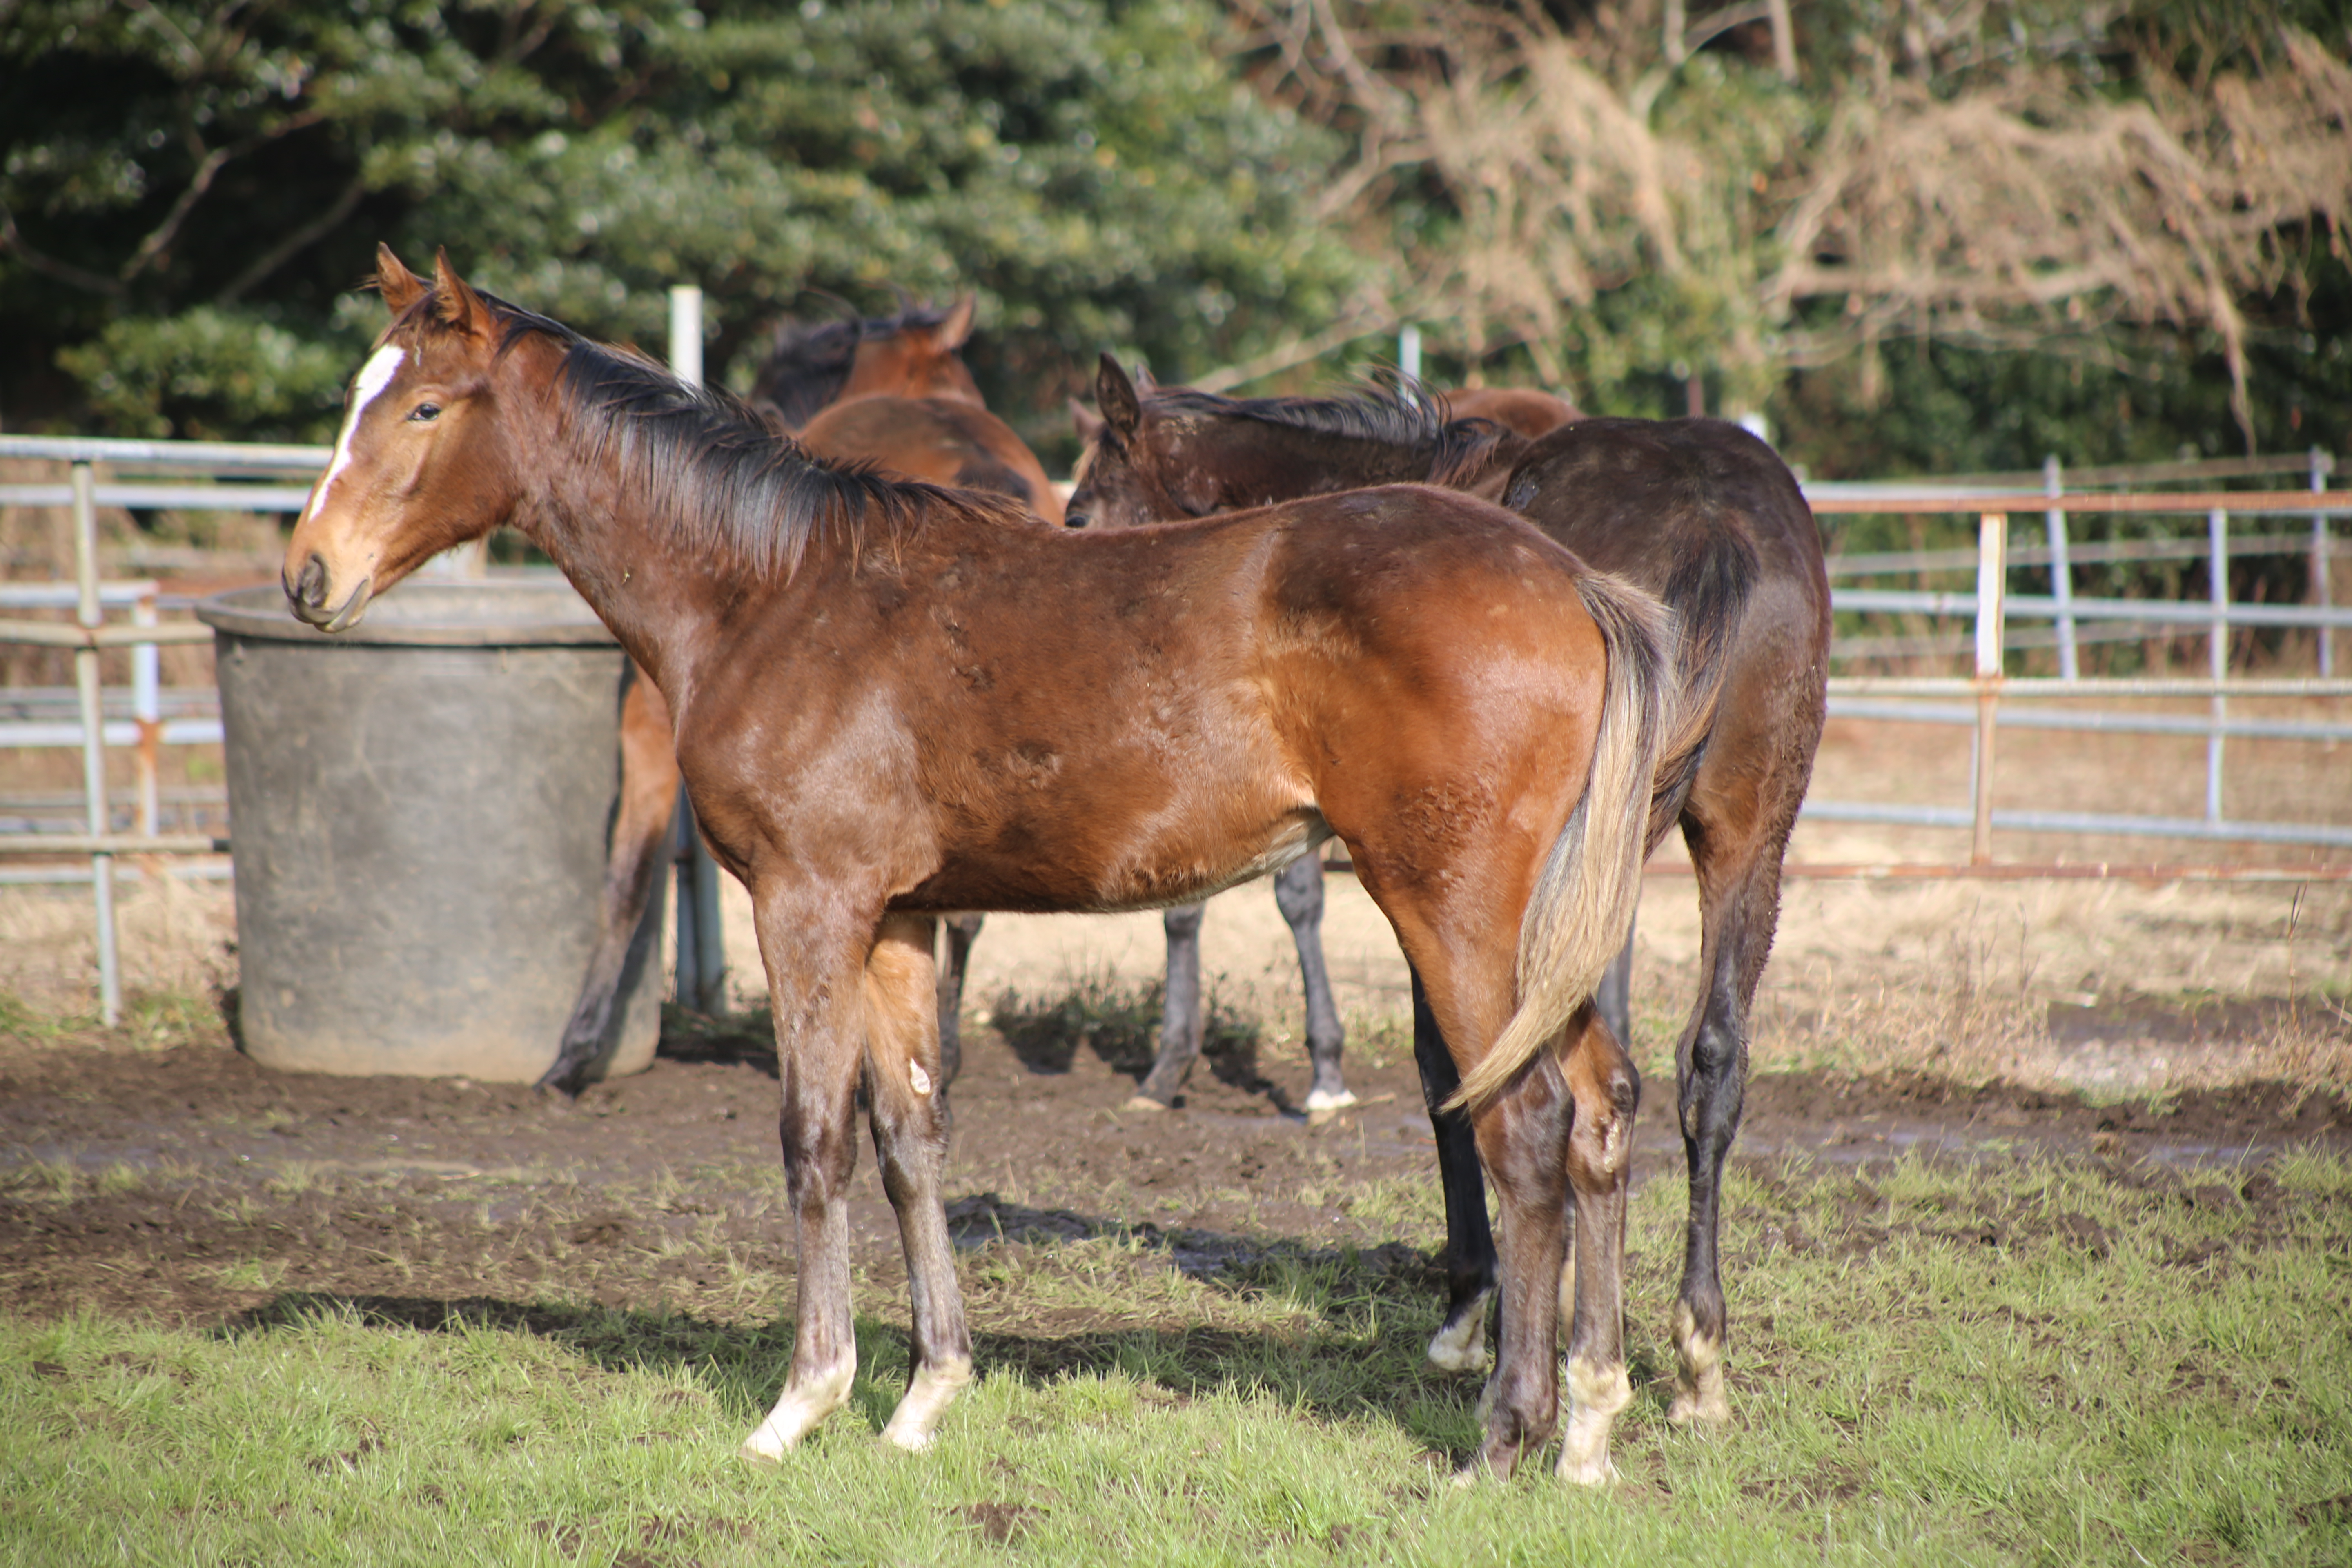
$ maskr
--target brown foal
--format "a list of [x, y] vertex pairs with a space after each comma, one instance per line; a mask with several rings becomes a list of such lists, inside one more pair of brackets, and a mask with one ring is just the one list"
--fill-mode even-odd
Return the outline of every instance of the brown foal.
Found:
[[[884, 1436], [919, 1449], [971, 1371], [971, 1347], [940, 1196], [947, 1138], [931, 985], [933, 921], [966, 910], [1094, 911], [1155, 907], [1232, 887], [1339, 837], [1419, 974], [1455, 1059], [1500, 1214], [1502, 1339], [1480, 1461], [1507, 1472], [1558, 1428], [1560, 1298], [1573, 1295], [1562, 1475], [1591, 1482], [1607, 1476], [1610, 1424], [1631, 1398], [1622, 1343], [1622, 1242], [1635, 1070], [1589, 1001], [1631, 920], [1661, 731], [1670, 633], [1654, 598], [1583, 567], [1522, 521], [1473, 498], [1413, 485], [1370, 489], [1150, 531], [1074, 533], [1011, 516], [993, 499], [821, 465], [730, 398], [469, 289], [441, 258], [429, 287], [382, 253], [378, 282], [394, 318], [355, 379], [341, 438], [288, 548], [283, 582], [299, 618], [338, 631], [430, 555], [507, 521], [554, 559], [669, 700], [679, 759], [716, 857], [751, 889], [777, 1041], [782, 1152], [800, 1256], [794, 1349], [782, 1395], [744, 1451], [773, 1462], [849, 1395], [854, 1370], [846, 1205], [860, 1079], [911, 1279], [914, 1376]], [[1578, 1241], [1564, 1272], [1569, 1204]]]

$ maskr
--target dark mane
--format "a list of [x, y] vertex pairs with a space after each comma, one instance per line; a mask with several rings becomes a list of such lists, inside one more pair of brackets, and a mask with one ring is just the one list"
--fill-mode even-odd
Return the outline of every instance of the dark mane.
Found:
[[889, 316], [836, 320], [810, 324], [788, 322], [780, 328], [767, 355], [753, 376], [751, 400], [773, 405], [789, 427], [800, 428], [833, 400], [848, 379], [860, 342], [938, 327], [947, 320], [947, 309], [910, 305]]
[[789, 578], [811, 542], [835, 531], [856, 540], [866, 522], [879, 522], [894, 535], [939, 511], [1003, 523], [1025, 516], [1016, 503], [880, 475], [866, 465], [832, 463], [815, 457], [764, 421], [748, 405], [719, 388], [691, 386], [635, 351], [594, 342], [553, 321], [484, 295], [500, 322], [502, 353], [529, 334], [546, 334], [564, 346], [558, 389], [571, 439], [590, 458], [615, 457], [625, 478], [639, 481], [681, 551], [727, 560], [764, 579]]
[[1407, 376], [1392, 375], [1339, 396], [1234, 399], [1185, 388], [1155, 389], [1145, 401], [1155, 414], [1189, 414], [1238, 419], [1390, 447], [1428, 452], [1428, 483], [1444, 485], [1476, 473], [1506, 432], [1484, 419], [1454, 420], [1444, 395]]

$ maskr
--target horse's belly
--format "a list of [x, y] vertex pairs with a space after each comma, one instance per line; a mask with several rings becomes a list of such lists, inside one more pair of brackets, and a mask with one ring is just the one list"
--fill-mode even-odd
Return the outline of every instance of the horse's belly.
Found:
[[1286, 866], [1309, 853], [1332, 836], [1329, 826], [1311, 805], [1260, 816], [1246, 826], [1183, 822], [1157, 826], [1130, 821], [1114, 831], [1097, 820], [1047, 822], [1025, 819], [1003, 824], [984, 840], [949, 846], [939, 870], [894, 903], [904, 910], [934, 911], [1119, 912], [1191, 903]]

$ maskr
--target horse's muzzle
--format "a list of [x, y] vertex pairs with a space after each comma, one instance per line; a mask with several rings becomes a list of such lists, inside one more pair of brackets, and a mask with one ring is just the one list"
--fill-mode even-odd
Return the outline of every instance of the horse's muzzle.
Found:
[[372, 595], [372, 576], [362, 579], [338, 605], [331, 606], [326, 603], [328, 574], [323, 559], [314, 552], [307, 558], [298, 577], [289, 584], [281, 572], [281, 583], [293, 614], [303, 622], [329, 633], [341, 632], [357, 624], [363, 616]]

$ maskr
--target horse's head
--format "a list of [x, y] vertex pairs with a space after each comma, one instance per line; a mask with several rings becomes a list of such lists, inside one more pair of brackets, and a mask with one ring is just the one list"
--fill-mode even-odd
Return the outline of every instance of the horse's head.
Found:
[[843, 402], [867, 395], [896, 395], [912, 398], [939, 397], [984, 407], [983, 397], [959, 353], [973, 330], [976, 300], [966, 293], [935, 321], [928, 311], [906, 311], [885, 331], [867, 323], [859, 340], [848, 375], [835, 400]]
[[1124, 528], [1207, 515], [1228, 504], [1214, 468], [1190, 448], [1202, 421], [1188, 417], [1171, 417], [1149, 405], [1143, 395], [1154, 391], [1147, 375], [1141, 390], [1108, 353], [1100, 358], [1096, 391], [1098, 417], [1082, 430], [1087, 443], [1074, 470], [1075, 486], [1064, 513], [1070, 527]]
[[358, 624], [372, 599], [441, 551], [485, 533], [509, 514], [517, 499], [516, 468], [502, 435], [493, 378], [500, 359], [500, 324], [491, 306], [453, 272], [442, 253], [430, 285], [409, 272], [387, 247], [379, 247], [377, 283], [393, 319], [354, 378], [332, 460], [312, 490], [289, 547], [280, 580], [297, 617], [332, 633]]

